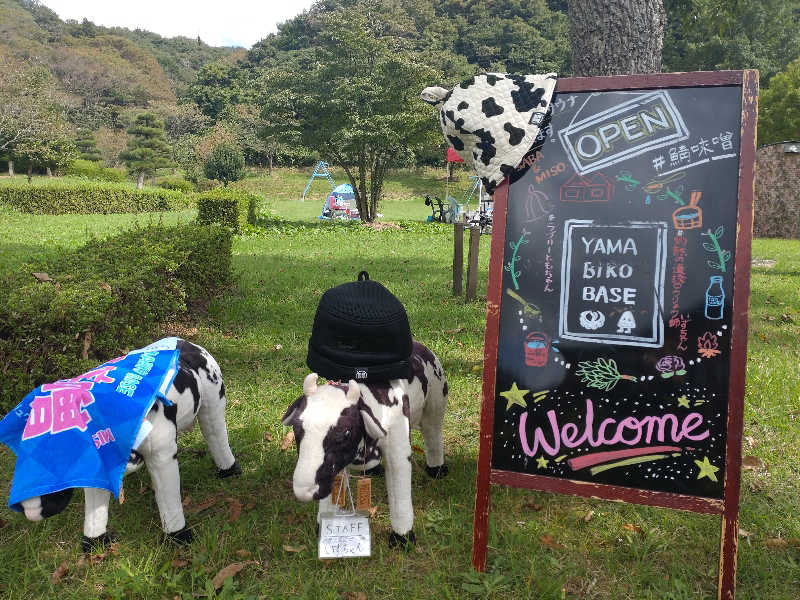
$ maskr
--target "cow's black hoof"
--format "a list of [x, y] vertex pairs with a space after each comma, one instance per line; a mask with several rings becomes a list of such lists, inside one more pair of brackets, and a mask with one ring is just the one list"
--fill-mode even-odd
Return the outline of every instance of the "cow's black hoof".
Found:
[[232, 466], [226, 469], [222, 469], [218, 470], [217, 475], [218, 478], [226, 478], [232, 476], [241, 475], [242, 471], [240, 466], [236, 460]]
[[404, 535], [397, 534], [395, 531], [390, 532], [388, 542], [390, 548], [400, 547], [407, 548], [416, 545], [416, 538], [413, 530]]
[[84, 553], [89, 553], [103, 549], [117, 540], [117, 536], [113, 533], [107, 532], [99, 536], [92, 538], [85, 535], [82, 536], [81, 544], [81, 548]]
[[173, 532], [165, 534], [165, 539], [179, 545], [186, 545], [192, 543], [193, 539], [193, 533], [192, 529], [188, 527], [184, 527], [183, 529]]
[[366, 476], [380, 476], [384, 475], [385, 471], [383, 465], [379, 464], [374, 467], [366, 470], [362, 473]]
[[447, 476], [449, 472], [449, 467], [445, 464], [436, 467], [432, 467], [426, 466], [425, 469], [426, 473], [433, 479], [441, 479]]

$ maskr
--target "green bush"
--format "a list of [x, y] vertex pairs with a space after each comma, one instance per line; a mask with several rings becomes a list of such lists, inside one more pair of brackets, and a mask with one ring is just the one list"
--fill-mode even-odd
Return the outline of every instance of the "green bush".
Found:
[[0, 201], [5, 203], [23, 212], [42, 214], [96, 214], [164, 211], [186, 206], [186, 201], [181, 193], [172, 190], [156, 189], [137, 190], [130, 184], [64, 181], [56, 179], [47, 179], [28, 184], [21, 180], [12, 180], [0, 183]]
[[[226, 228], [190, 223], [171, 227], [156, 225], [134, 229], [104, 240], [92, 240], [84, 246], [46, 264], [24, 265], [0, 279], [0, 374], [0, 414], [7, 412], [31, 390], [42, 383], [76, 375], [128, 350], [157, 340], [160, 324], [207, 302], [210, 296], [218, 295], [231, 284], [231, 234]], [[51, 281], [40, 281], [31, 275], [35, 272], [47, 273]], [[81, 358], [87, 343], [86, 358]]]
[[165, 178], [157, 184], [160, 188], [178, 191], [184, 193], [190, 193], [194, 192], [195, 188], [193, 184], [185, 179], [184, 178], [175, 176], [176, 177], [169, 177]]
[[216, 189], [196, 195], [198, 212], [197, 221], [202, 224], [217, 223], [229, 227], [235, 232], [240, 232], [246, 223], [255, 224], [256, 212], [260, 197], [244, 190], [229, 188], [216, 188]]
[[245, 164], [244, 155], [239, 147], [227, 144], [220, 144], [214, 148], [211, 154], [207, 159], [204, 165], [204, 175], [209, 179], [214, 179], [222, 182], [226, 187], [230, 182], [242, 180], [245, 174], [244, 168]]
[[123, 182], [127, 181], [127, 172], [123, 169], [107, 168], [96, 162], [82, 159], [78, 159], [74, 161], [65, 169], [64, 174], [70, 176], [84, 177], [91, 180], [114, 182]]

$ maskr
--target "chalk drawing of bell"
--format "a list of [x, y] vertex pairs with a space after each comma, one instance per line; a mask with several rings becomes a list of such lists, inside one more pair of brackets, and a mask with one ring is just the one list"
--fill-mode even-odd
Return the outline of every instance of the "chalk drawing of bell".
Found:
[[624, 311], [617, 323], [617, 333], [631, 334], [631, 329], [636, 327], [636, 323], [632, 311]]

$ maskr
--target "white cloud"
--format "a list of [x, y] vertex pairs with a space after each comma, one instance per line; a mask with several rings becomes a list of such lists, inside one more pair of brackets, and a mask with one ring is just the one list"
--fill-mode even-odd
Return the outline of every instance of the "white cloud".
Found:
[[311, 6], [314, 0], [290, 0], [286, 1], [264, 0], [227, 0], [223, 2], [208, 2], [185, 0], [139, 0], [135, 2], [121, 2], [114, 0], [43, 0], [43, 4], [57, 13], [62, 20], [73, 19], [80, 22], [85, 18], [97, 25], [145, 29], [166, 37], [184, 36], [192, 38], [199, 36], [204, 42], [213, 46], [232, 45], [247, 47], [277, 30], [277, 24], [298, 15]]

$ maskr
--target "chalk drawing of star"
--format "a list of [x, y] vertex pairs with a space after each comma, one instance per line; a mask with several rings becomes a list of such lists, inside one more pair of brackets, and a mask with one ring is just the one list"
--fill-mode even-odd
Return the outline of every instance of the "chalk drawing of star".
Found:
[[527, 409], [527, 405], [523, 397], [530, 391], [528, 389], [520, 390], [517, 386], [516, 382], [513, 382], [511, 387], [508, 391], [499, 393], [501, 396], [507, 399], [507, 405], [506, 410], [508, 411], [515, 404], [520, 406], [524, 409]]
[[717, 482], [718, 480], [715, 474], [720, 469], [712, 465], [709, 461], [707, 456], [705, 456], [703, 461], [694, 460], [695, 464], [699, 467], [700, 471], [696, 479], [700, 479], [704, 477], [708, 477], [711, 481]]
[[683, 395], [677, 399], [678, 405], [678, 406], [682, 407], [689, 408], [689, 401], [686, 395]]
[[549, 461], [542, 456], [541, 456], [537, 458], [537, 467], [538, 469], [545, 468], [548, 466]]

